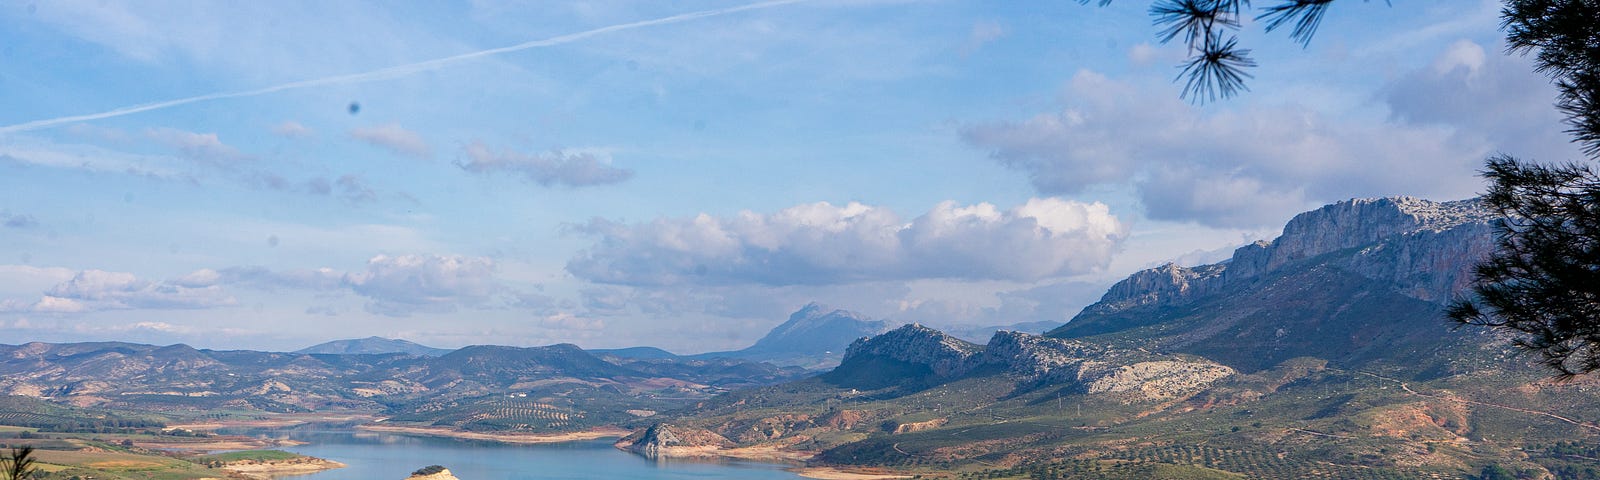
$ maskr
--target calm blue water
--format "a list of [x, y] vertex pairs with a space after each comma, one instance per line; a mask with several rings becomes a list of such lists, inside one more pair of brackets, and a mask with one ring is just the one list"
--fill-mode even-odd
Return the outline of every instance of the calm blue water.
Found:
[[679, 461], [657, 462], [614, 449], [609, 440], [537, 445], [511, 445], [437, 438], [414, 437], [362, 431], [293, 429], [269, 431], [266, 435], [312, 442], [307, 445], [284, 448], [289, 451], [342, 462], [349, 467], [293, 478], [297, 480], [403, 480], [414, 470], [433, 464], [443, 465], [463, 480], [572, 479], [710, 480], [723, 479], [758, 480], [789, 480], [802, 478], [775, 465], [743, 462], [695, 462]]

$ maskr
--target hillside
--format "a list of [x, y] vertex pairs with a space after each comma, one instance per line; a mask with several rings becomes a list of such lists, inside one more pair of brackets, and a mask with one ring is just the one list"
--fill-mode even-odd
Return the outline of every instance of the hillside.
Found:
[[82, 415], [61, 415], [42, 410], [0, 410], [0, 416], [16, 417], [9, 424], [69, 429], [159, 423], [164, 419], [237, 416], [245, 419], [264, 413], [355, 413], [390, 416], [393, 423], [484, 431], [554, 432], [628, 423], [646, 412], [670, 409], [738, 387], [770, 384], [798, 378], [805, 371], [734, 359], [698, 360], [672, 358], [647, 360], [603, 359], [570, 344], [535, 347], [471, 346], [436, 357], [396, 353], [374, 354], [305, 354], [273, 352], [200, 350], [184, 345], [158, 346], [116, 342], [53, 344], [35, 342], [22, 345], [0, 345], [0, 394], [40, 399], [35, 405], [71, 405], [115, 412], [155, 412], [164, 415], [151, 418], [142, 414], [101, 414], [102, 421], [82, 421]]
[[[765, 448], [808, 457], [816, 465], [889, 467], [930, 477], [1013, 478], [1459, 478], [1493, 464], [1530, 475], [1600, 469], [1600, 461], [1560, 455], [1550, 445], [1600, 446], [1600, 429], [1590, 412], [1600, 411], [1595, 381], [1556, 384], [1501, 339], [1480, 331], [1452, 331], [1441, 317], [1444, 302], [1466, 285], [1470, 265], [1490, 246], [1489, 216], [1472, 201], [1437, 203], [1407, 197], [1340, 202], [1296, 217], [1276, 240], [1244, 246], [1228, 262], [1192, 267], [1168, 265], [1136, 273], [1111, 288], [1101, 301], [1045, 336], [1001, 331], [980, 346], [916, 324], [852, 343], [838, 368], [815, 378], [726, 394], [662, 419], [681, 438], [726, 439], [683, 451], [742, 451]], [[638, 451], [649, 438], [642, 432], [620, 446]]]

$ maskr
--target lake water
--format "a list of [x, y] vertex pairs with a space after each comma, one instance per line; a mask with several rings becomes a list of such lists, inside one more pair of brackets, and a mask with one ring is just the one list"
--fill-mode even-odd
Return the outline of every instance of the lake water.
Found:
[[486, 442], [406, 436], [383, 433], [341, 430], [290, 429], [269, 431], [266, 435], [310, 442], [306, 445], [283, 448], [289, 451], [345, 463], [349, 467], [291, 478], [298, 480], [404, 480], [412, 471], [434, 464], [443, 465], [463, 480], [570, 479], [712, 480], [721, 479], [764, 480], [789, 480], [802, 478], [778, 465], [744, 462], [726, 462], [654, 461], [612, 448], [612, 440], [589, 441], [534, 445], [510, 445]]

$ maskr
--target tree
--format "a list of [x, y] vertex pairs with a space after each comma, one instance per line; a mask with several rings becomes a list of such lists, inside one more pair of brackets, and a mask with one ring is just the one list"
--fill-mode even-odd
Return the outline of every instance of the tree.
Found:
[[[1182, 64], [1178, 78], [1186, 81], [1180, 97], [1198, 102], [1212, 101], [1232, 96], [1246, 89], [1245, 80], [1251, 77], [1247, 70], [1258, 66], [1250, 56], [1251, 50], [1240, 46], [1236, 33], [1242, 26], [1242, 18], [1251, 12], [1250, 0], [1154, 0], [1150, 12], [1160, 30], [1159, 37], [1164, 44], [1181, 38], [1189, 50], [1190, 58]], [[1290, 25], [1290, 39], [1308, 46], [1333, 0], [1281, 0], [1277, 4], [1260, 8], [1254, 20], [1263, 23], [1268, 33]], [[1112, 0], [1097, 0], [1100, 6], [1109, 5]], [[1085, 5], [1092, 0], [1078, 0]]]
[[[1511, 334], [1516, 346], [1540, 356], [1542, 362], [1563, 379], [1600, 370], [1600, 176], [1586, 163], [1539, 164], [1503, 154], [1489, 159], [1484, 175], [1491, 183], [1483, 201], [1503, 218], [1496, 224], [1496, 251], [1476, 267], [1472, 297], [1455, 300], [1447, 311], [1450, 319], [1462, 325], [1483, 326]], [[1600, 0], [1508, 0], [1501, 14], [1511, 53], [1535, 53], [1536, 70], [1550, 77], [1558, 90], [1555, 106], [1563, 113], [1573, 139], [1590, 162], [1600, 161], [1600, 20]]]
[[1519, 478], [1510, 470], [1497, 464], [1489, 464], [1483, 468], [1478, 476], [1474, 477], [1477, 480], [1516, 480]]
[[5, 475], [6, 480], [23, 480], [32, 477], [37, 470], [34, 465], [35, 461], [32, 455], [35, 449], [31, 446], [13, 447], [9, 458], [0, 457], [0, 471]]

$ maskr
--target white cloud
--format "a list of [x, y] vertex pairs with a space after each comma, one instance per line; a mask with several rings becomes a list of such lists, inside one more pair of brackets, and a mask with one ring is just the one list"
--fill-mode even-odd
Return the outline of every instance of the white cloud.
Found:
[[564, 312], [560, 312], [539, 318], [538, 324], [545, 329], [568, 331], [576, 330], [583, 331], [596, 331], [605, 329], [605, 321], [594, 318], [587, 318]]
[[322, 291], [339, 288], [343, 285], [345, 273], [329, 268], [304, 269], [275, 271], [260, 266], [227, 267], [221, 270], [199, 269], [169, 282], [176, 285], [195, 288], [240, 284], [262, 289], [286, 288], [316, 290]]
[[1533, 71], [1533, 62], [1528, 59], [1487, 52], [1483, 46], [1467, 40], [1459, 40], [1444, 48], [1429, 66], [1418, 69], [1396, 79], [1385, 86], [1379, 95], [1389, 106], [1394, 120], [1405, 125], [1437, 126], [1452, 129], [1454, 143], [1487, 145], [1491, 149], [1522, 157], [1550, 161], [1563, 161], [1581, 158], [1578, 150], [1563, 131], [1562, 117], [1553, 105], [1556, 92], [1547, 79]]
[[19, 292], [28, 291], [37, 293], [49, 287], [71, 279], [77, 272], [71, 269], [56, 267], [38, 267], [27, 265], [0, 265], [0, 292]]
[[52, 313], [76, 313], [93, 311], [135, 309], [201, 309], [236, 305], [237, 301], [216, 285], [200, 286], [186, 285], [180, 282], [159, 282], [141, 279], [133, 274], [90, 269], [76, 272], [72, 277], [46, 290], [39, 300], [31, 302], [13, 299], [0, 302], [0, 311]]
[[416, 132], [405, 128], [396, 123], [367, 127], [358, 127], [350, 130], [350, 136], [355, 139], [400, 154], [420, 158], [428, 158], [432, 156], [432, 147]]
[[279, 124], [275, 125], [270, 129], [273, 133], [286, 138], [297, 139], [309, 138], [315, 136], [315, 131], [304, 125], [294, 121], [285, 121]]
[[1105, 266], [1127, 232], [1104, 204], [1038, 198], [1004, 212], [987, 202], [964, 207], [947, 201], [909, 222], [885, 208], [852, 203], [840, 207], [824, 202], [800, 205], [765, 215], [747, 211], [723, 219], [703, 214], [690, 218], [665, 218], [642, 224], [627, 225], [596, 219], [576, 230], [599, 237], [597, 243], [568, 262], [567, 270], [580, 278], [602, 283], [641, 285], [703, 284], [827, 285], [880, 280], [930, 278], [1030, 280], [1088, 272]]
[[199, 133], [169, 128], [152, 128], [144, 131], [145, 137], [176, 150], [185, 157], [208, 165], [226, 170], [232, 170], [240, 167], [239, 163], [251, 159], [236, 148], [222, 142], [216, 133]]
[[365, 271], [349, 273], [343, 277], [343, 283], [356, 293], [371, 300], [367, 308], [375, 313], [400, 316], [416, 311], [452, 311], [460, 304], [481, 304], [502, 288], [494, 278], [494, 264], [489, 258], [452, 255], [378, 255], [369, 260]]
[[631, 178], [635, 172], [631, 170], [612, 166], [609, 155], [603, 152], [553, 150], [549, 152], [526, 154], [507, 150], [498, 152], [492, 151], [479, 141], [465, 147], [466, 160], [455, 162], [459, 167], [469, 172], [483, 174], [503, 172], [520, 176], [526, 180], [544, 186], [561, 185], [577, 187], [620, 183]]
[[1178, 51], [1176, 49], [1159, 47], [1148, 42], [1141, 42], [1129, 48], [1127, 55], [1128, 60], [1133, 64], [1139, 66], [1146, 66], [1156, 62], [1158, 60], [1175, 62], [1182, 57], [1178, 54], [1173, 53]]
[[1318, 204], [1351, 197], [1405, 194], [1447, 199], [1471, 196], [1480, 184], [1475, 173], [1491, 146], [1481, 141], [1460, 142], [1450, 128], [1431, 125], [1406, 125], [1338, 120], [1301, 107], [1246, 107], [1209, 113], [1167, 94], [1153, 94], [1093, 72], [1081, 71], [1071, 80], [1068, 90], [1069, 106], [1060, 112], [1040, 114], [1026, 120], [970, 125], [961, 132], [966, 142], [988, 151], [996, 162], [1027, 174], [1038, 191], [1048, 194], [1076, 193], [1097, 185], [1127, 185], [1136, 190], [1150, 219], [1192, 221], [1213, 226], [1229, 227], [1279, 224], [1290, 214]]

